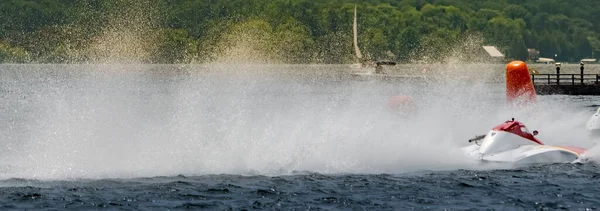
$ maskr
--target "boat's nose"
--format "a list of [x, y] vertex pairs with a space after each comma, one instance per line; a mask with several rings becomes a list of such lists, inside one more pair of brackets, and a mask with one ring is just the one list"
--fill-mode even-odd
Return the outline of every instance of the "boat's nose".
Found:
[[514, 148], [513, 143], [514, 145], [514, 141], [510, 140], [514, 137], [509, 136], [512, 134], [502, 131], [498, 131], [492, 130], [487, 134], [482, 143], [480, 148], [479, 153], [483, 155], [487, 155], [496, 153]]

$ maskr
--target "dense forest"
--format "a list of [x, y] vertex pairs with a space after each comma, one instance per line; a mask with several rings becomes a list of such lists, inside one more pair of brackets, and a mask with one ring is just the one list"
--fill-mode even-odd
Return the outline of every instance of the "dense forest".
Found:
[[355, 5], [358, 11], [359, 44], [364, 54], [374, 59], [387, 59], [403, 62], [439, 62], [451, 56], [460, 59], [462, 54], [482, 45], [496, 45], [507, 57], [524, 60], [528, 59], [528, 48], [539, 50], [539, 56], [553, 58], [559, 61], [575, 61], [600, 55], [600, 0], [361, 0], [115, 0], [1, 0], [0, 5], [0, 63], [84, 63], [107, 62], [186, 63], [242, 61], [276, 63], [347, 63], [355, 60], [352, 44], [352, 23]]

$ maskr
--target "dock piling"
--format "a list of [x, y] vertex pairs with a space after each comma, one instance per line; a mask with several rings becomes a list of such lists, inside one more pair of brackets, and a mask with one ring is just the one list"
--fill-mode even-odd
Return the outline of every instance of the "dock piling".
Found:
[[584, 78], [583, 80], [584, 74], [584, 63], [582, 60], [580, 63], [580, 67], [581, 81], [582, 86], [584, 83]]
[[557, 85], [560, 85], [560, 70], [561, 64], [559, 63], [555, 63], [556, 71], [556, 77], [557, 77], [556, 81]]

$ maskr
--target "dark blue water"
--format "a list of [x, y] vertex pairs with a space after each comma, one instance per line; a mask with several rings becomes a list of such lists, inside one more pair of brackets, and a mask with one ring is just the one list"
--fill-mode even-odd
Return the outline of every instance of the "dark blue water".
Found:
[[[397, 81], [353, 80], [344, 66], [170, 66], [148, 65], [0, 65], [0, 123], [0, 142], [0, 205], [2, 209], [85, 209], [163, 210], [180, 209], [239, 210], [520, 210], [596, 210], [600, 204], [597, 159], [585, 163], [526, 166], [488, 165], [474, 162], [463, 155], [460, 149], [472, 135], [484, 133], [498, 123], [513, 117], [540, 131], [539, 137], [544, 143], [590, 147], [594, 144], [587, 137], [583, 126], [600, 102], [599, 97], [563, 96], [540, 96], [537, 107], [522, 110], [504, 109], [503, 83], [496, 66], [482, 66], [494, 70], [486, 73], [449, 67], [431, 68], [428, 74], [444, 75], [432, 81]], [[393, 95], [407, 95], [413, 98], [417, 107], [411, 115], [399, 115], [386, 106]]]
[[11, 179], [3, 181], [0, 190], [2, 208], [25, 209], [88, 209], [105, 208], [130, 210], [201, 209], [228, 210], [252, 210], [256, 209], [279, 210], [554, 210], [558, 209], [577, 210], [596, 210], [600, 204], [599, 184], [600, 172], [595, 164], [556, 164], [505, 170], [474, 171], [463, 170], [432, 172], [421, 172], [393, 175], [388, 174], [370, 175], [337, 175], [305, 174], [275, 177], [226, 175], [158, 177], [130, 179], [76, 180], [45, 182], [30, 180]]

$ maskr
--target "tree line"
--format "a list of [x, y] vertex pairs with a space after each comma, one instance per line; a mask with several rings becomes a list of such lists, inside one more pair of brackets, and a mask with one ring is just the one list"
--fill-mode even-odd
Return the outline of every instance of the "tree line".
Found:
[[575, 61], [600, 55], [600, 0], [420, 0], [243, 0], [2, 0], [0, 7], [0, 62], [28, 63], [74, 63], [120, 61], [155, 63], [176, 63], [234, 61], [293, 63], [346, 63], [355, 61], [352, 43], [352, 23], [355, 6], [358, 11], [359, 44], [364, 54], [374, 59], [384, 59], [402, 62], [432, 62], [444, 60], [449, 55], [460, 55], [483, 45], [496, 45], [507, 57], [524, 60], [528, 59], [528, 48], [539, 50], [541, 56], [563, 61]]

